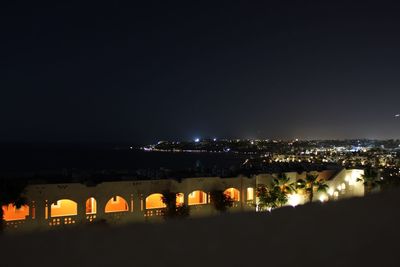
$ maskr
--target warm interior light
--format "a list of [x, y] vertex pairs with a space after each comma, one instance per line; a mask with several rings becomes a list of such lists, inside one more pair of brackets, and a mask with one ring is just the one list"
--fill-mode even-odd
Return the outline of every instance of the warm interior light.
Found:
[[128, 210], [128, 205], [127, 201], [123, 198], [119, 196], [115, 196], [109, 200], [106, 205], [105, 210], [106, 213], [119, 212], [129, 211]]
[[254, 188], [250, 187], [248, 188], [247, 189], [247, 200], [250, 201], [254, 200]]
[[29, 206], [25, 205], [21, 206], [18, 210], [17, 207], [12, 204], [8, 204], [10, 205], [4, 205], [2, 206], [3, 214], [3, 219], [6, 221], [25, 220], [28, 215], [29, 217]]
[[176, 205], [179, 206], [183, 205], [184, 203], [184, 194], [182, 193], [178, 193], [176, 197]]
[[189, 201], [188, 205], [193, 205], [206, 204], [207, 202], [207, 194], [205, 192], [198, 190], [197, 191], [193, 191], [189, 196], [188, 202]]
[[162, 202], [163, 195], [159, 193], [149, 195], [146, 199], [146, 209], [151, 209], [164, 208], [167, 206]]
[[96, 214], [97, 210], [97, 205], [96, 200], [92, 197], [90, 198], [86, 201], [86, 214]]
[[74, 201], [67, 199], [61, 199], [56, 202], [51, 204], [51, 209], [50, 216], [53, 217], [72, 216], [78, 215], [77, 214], [77, 203]]
[[228, 196], [233, 200], [236, 201], [238, 201], [240, 200], [240, 191], [234, 188], [229, 188], [224, 191], [224, 194]]

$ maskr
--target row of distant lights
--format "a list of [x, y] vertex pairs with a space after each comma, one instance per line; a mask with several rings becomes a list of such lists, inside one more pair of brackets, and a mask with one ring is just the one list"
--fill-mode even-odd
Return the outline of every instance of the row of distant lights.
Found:
[[[195, 143], [199, 143], [200, 142], [200, 138], [195, 138], [194, 141]], [[229, 152], [230, 150], [230, 148], [225, 148], [224, 150], [225, 152]], [[216, 142], [217, 140], [217, 138], [213, 138], [213, 141]]]
[[[195, 138], [194, 141], [196, 143], [198, 143], [202, 140], [199, 138]], [[253, 141], [250, 142], [252, 146], [253, 145], [256, 143]], [[217, 138], [213, 138], [213, 141], [216, 142], [217, 140]], [[231, 150], [229, 148], [228, 147], [227, 151]]]
[[[194, 141], [195, 143], [199, 143], [201, 139], [199, 138], [195, 138]], [[217, 138], [213, 138], [214, 143], [216, 140], [217, 142]]]

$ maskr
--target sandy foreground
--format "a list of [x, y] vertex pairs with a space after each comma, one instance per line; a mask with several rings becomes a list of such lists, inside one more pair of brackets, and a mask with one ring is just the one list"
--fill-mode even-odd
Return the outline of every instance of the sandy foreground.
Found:
[[23, 235], [7, 235], [0, 237], [1, 267], [22, 266], [177, 266], [318, 266], [400, 266], [400, 190], [366, 197], [322, 204], [318, 203], [291, 208], [276, 210], [269, 214], [229, 214], [210, 218], [173, 221], [160, 224], [135, 224], [118, 227], [107, 227], [103, 226], [81, 227], [60, 231], [53, 231]]

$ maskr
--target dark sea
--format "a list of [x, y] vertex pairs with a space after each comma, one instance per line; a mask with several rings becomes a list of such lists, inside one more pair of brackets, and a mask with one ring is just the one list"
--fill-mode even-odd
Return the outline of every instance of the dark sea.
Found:
[[228, 153], [183, 153], [161, 152], [146, 152], [136, 148], [131, 148], [128, 146], [99, 146], [93, 145], [89, 146], [69, 145], [50, 145], [8, 144], [6, 145], [0, 145], [0, 172], [48, 171], [52, 171], [66, 169], [96, 170], [126, 170], [149, 169], [158, 169], [162, 168], [176, 170], [180, 170], [199, 167], [210, 168], [226, 168], [239, 165], [245, 160], [245, 156]]

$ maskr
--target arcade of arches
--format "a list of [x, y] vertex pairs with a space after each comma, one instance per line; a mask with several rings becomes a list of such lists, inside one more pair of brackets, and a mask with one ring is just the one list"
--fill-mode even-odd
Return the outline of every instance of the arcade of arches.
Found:
[[[50, 217], [74, 216], [78, 214], [78, 203], [69, 199], [61, 199], [51, 204], [50, 209]], [[2, 206], [5, 221], [23, 220], [30, 215], [30, 206], [25, 205], [18, 209], [11, 204]], [[105, 213], [121, 212], [125, 212], [129, 211], [129, 206], [127, 201], [121, 196], [113, 196], [107, 203], [105, 207]], [[167, 207], [162, 200], [163, 195], [160, 193], [155, 193], [148, 196], [145, 200], [145, 209], [158, 209]], [[207, 193], [200, 190], [196, 190], [188, 194], [188, 205], [201, 205], [206, 204], [209, 202]], [[87, 215], [96, 214], [97, 212], [97, 200], [93, 197], [86, 200], [85, 209]], [[240, 201], [240, 191], [234, 188], [229, 188], [224, 191], [225, 194], [229, 196], [235, 201]], [[178, 193], [177, 196], [176, 201], [177, 207], [184, 204], [184, 193]], [[251, 200], [253, 197], [253, 188], [247, 188], [247, 200]], [[34, 208], [32, 208], [32, 218], [34, 218]]]

